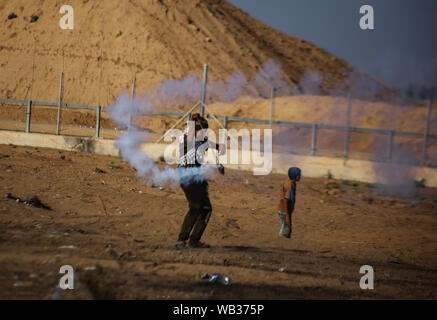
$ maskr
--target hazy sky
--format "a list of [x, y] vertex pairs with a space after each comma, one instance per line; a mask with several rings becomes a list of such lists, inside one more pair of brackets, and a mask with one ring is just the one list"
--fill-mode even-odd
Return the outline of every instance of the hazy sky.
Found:
[[[248, 13], [267, 24], [291, 35], [299, 37], [309, 41], [344, 59], [361, 70], [384, 80], [398, 87], [406, 87], [410, 82], [419, 85], [427, 84], [437, 87], [437, 0], [268, 0], [257, 1], [251, 0], [227, 0]], [[362, 16], [359, 12], [360, 7], [365, 4], [372, 5], [374, 9], [375, 30], [360, 30], [359, 21]]]

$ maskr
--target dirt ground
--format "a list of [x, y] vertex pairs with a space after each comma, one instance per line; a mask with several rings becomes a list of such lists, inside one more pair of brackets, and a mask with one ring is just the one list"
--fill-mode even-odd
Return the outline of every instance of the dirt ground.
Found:
[[[419, 187], [408, 194], [390, 194], [379, 186], [332, 179], [311, 179], [303, 177], [298, 186], [292, 239], [278, 237], [279, 220], [275, 210], [280, 186], [286, 176], [278, 174], [257, 177], [248, 172], [227, 170], [226, 175], [210, 182], [210, 194], [214, 212], [202, 240], [211, 245], [210, 249], [173, 249], [187, 206], [182, 190], [167, 187], [161, 190], [143, 184], [131, 167], [120, 158], [39, 148], [0, 145], [0, 299], [264, 299], [391, 299], [398, 298], [437, 299], [437, 189]], [[63, 265], [72, 265], [76, 274], [75, 290], [55, 290], [61, 276], [58, 269]], [[359, 285], [361, 265], [372, 265], [375, 273], [374, 290], [362, 290]], [[202, 274], [223, 273], [233, 279], [230, 286], [203, 283]], [[6, 197], [8, 193], [23, 200], [35, 195], [52, 210], [32, 206]]]

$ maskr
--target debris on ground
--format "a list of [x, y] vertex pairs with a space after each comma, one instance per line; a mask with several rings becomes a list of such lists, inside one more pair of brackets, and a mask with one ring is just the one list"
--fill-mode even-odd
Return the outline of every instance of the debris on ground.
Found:
[[336, 182], [332, 181], [326, 181], [325, 184], [325, 189], [340, 189], [340, 185]]
[[208, 284], [217, 283], [228, 286], [229, 285], [231, 284], [231, 279], [227, 276], [223, 274], [213, 273], [208, 279], [204, 280], [204, 283]]
[[106, 207], [101, 197], [99, 195], [98, 197], [100, 200], [106, 216], [107, 214], [108, 216], [108, 213], [106, 209]]
[[45, 209], [46, 210], [52, 210], [52, 208], [42, 203], [40, 199], [36, 196], [32, 196], [34, 197], [27, 197], [24, 203], [24, 204], [29, 205], [36, 207]]
[[121, 167], [113, 161], [112, 161], [107, 165], [112, 169], [120, 169]]
[[32, 23], [37, 21], [39, 18], [37, 15], [33, 15], [31, 18], [30, 22]]
[[83, 270], [88, 271], [95, 271], [97, 269], [96, 266], [86, 266], [88, 267], [84, 267]]
[[13, 286], [16, 287], [21, 287], [25, 286], [24, 282], [15, 282]]
[[60, 246], [59, 249], [76, 249], [77, 247], [73, 245], [63, 245], [65, 246]]
[[344, 192], [341, 188], [339, 183], [335, 182], [331, 180], [329, 180], [325, 182], [325, 188], [323, 192], [325, 194], [332, 196], [336, 196], [339, 194]]
[[14, 19], [18, 17], [14, 12], [13, 12], [9, 14], [8, 17], [9, 20]]
[[6, 198], [17, 202], [18, 203], [22, 203], [26, 205], [32, 206], [45, 209], [46, 210], [52, 210], [52, 208], [42, 203], [40, 199], [37, 196], [27, 197], [26, 200], [23, 200], [18, 197], [13, 196], [11, 193], [7, 193], [6, 196]]
[[204, 274], [201, 274], [200, 278], [201, 280], [205, 280], [209, 278], [211, 276], [207, 273], [202, 273]]
[[366, 202], [370, 204], [373, 204], [374, 200], [373, 197], [364, 195], [360, 198], [365, 202]]
[[57, 286], [52, 296], [51, 295], [51, 300], [62, 300], [62, 294], [63, 290], [58, 286]]
[[96, 174], [97, 173], [106, 174], [107, 172], [97, 167], [96, 167], [93, 173]]
[[161, 186], [157, 185], [156, 186], [153, 182], [151, 186], [153, 188], [157, 188], [157, 189], [161, 190], [165, 189]]

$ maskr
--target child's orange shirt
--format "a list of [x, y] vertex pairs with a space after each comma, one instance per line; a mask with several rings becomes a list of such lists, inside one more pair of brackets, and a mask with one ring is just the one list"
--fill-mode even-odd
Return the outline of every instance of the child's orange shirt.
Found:
[[293, 210], [295, 201], [296, 187], [296, 181], [289, 179], [287, 179], [282, 186], [281, 195], [280, 201], [278, 207], [278, 211], [281, 211], [288, 214], [289, 210], [287, 210], [288, 205], [288, 201], [291, 200], [292, 204], [291, 203], [290, 214]]

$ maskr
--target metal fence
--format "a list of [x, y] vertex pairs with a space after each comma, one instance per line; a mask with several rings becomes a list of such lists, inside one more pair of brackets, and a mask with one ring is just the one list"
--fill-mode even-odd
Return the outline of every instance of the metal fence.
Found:
[[[344, 148], [342, 151], [344, 158], [349, 158], [350, 150], [350, 134], [354, 132], [378, 134], [382, 134], [388, 136], [388, 141], [386, 154], [383, 158], [384, 161], [392, 161], [393, 151], [393, 141], [395, 136], [405, 136], [423, 138], [423, 151], [421, 157], [421, 166], [428, 166], [427, 151], [429, 138], [437, 138], [437, 134], [429, 134], [429, 123], [432, 101], [428, 100], [425, 129], [423, 133], [371, 128], [354, 127], [350, 126], [351, 94], [348, 95], [347, 104], [347, 121], [346, 126], [342, 126], [319, 123], [310, 123], [276, 120], [273, 119], [273, 113], [275, 97], [275, 90], [272, 88], [270, 103], [270, 119], [245, 118], [221, 115], [214, 115], [215, 118], [223, 121], [223, 127], [228, 128], [230, 122], [258, 123], [272, 126], [275, 125], [281, 125], [292, 126], [300, 128], [307, 128], [311, 130], [311, 141], [310, 154], [315, 157], [318, 150], [317, 143], [318, 129], [340, 130], [345, 132]], [[96, 114], [95, 137], [100, 139], [101, 121], [101, 113], [107, 111], [107, 106], [99, 106], [76, 104], [62, 102], [63, 78], [63, 73], [61, 73], [60, 80], [60, 85], [59, 98], [58, 102], [52, 102], [25, 100], [9, 99], [0, 99], [0, 102], [6, 103], [27, 105], [26, 124], [26, 132], [31, 132], [31, 121], [32, 107], [39, 106], [57, 107], [58, 112], [56, 133], [59, 135], [62, 108], [69, 108], [88, 109], [95, 110]], [[141, 111], [140, 113], [150, 115], [185, 116], [188, 114], [178, 112], [150, 110], [148, 111]], [[204, 79], [200, 104], [202, 113], [204, 113], [206, 90], [207, 67], [205, 64]], [[132, 97], [135, 93], [135, 86], [136, 78], [134, 78], [132, 85]], [[207, 118], [211, 118], [211, 114], [207, 114]]]

